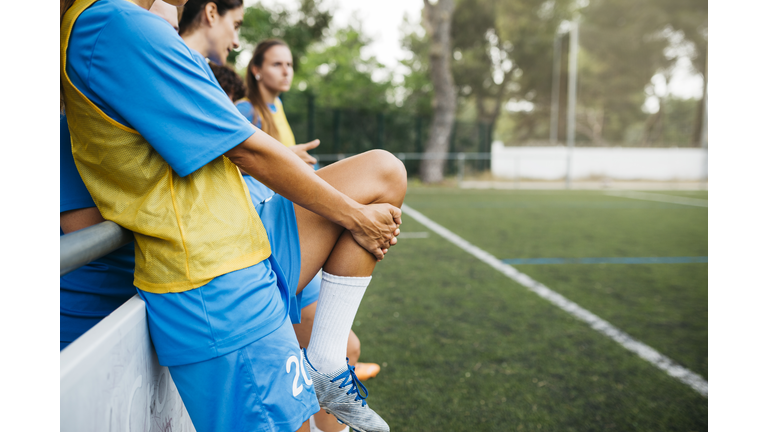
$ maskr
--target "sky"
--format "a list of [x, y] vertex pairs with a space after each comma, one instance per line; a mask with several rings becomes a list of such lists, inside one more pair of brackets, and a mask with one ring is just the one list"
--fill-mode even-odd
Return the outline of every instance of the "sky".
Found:
[[[332, 27], [345, 27], [354, 17], [361, 22], [363, 30], [373, 41], [362, 55], [374, 55], [380, 63], [395, 71], [395, 80], [399, 74], [397, 61], [406, 57], [407, 53], [400, 46], [400, 31], [404, 16], [408, 16], [411, 22], [420, 22], [423, 1], [417, 0], [390, 0], [386, 2], [351, 0], [325, 0], [324, 4], [335, 11], [332, 23]], [[656, 95], [670, 94], [682, 98], [701, 97], [703, 84], [701, 76], [692, 72], [692, 67], [687, 58], [683, 58], [676, 66], [670, 80], [666, 85], [657, 77], [652, 81], [653, 91]], [[295, 10], [299, 2], [295, 0], [245, 0], [246, 6], [260, 3], [268, 7], [280, 6]], [[654, 112], [658, 109], [658, 98], [650, 94], [644, 106], [647, 111]]]
[[[392, 70], [399, 65], [398, 60], [403, 59], [406, 53], [400, 46], [400, 27], [406, 14], [413, 21], [420, 20], [423, 2], [419, 0], [390, 0], [385, 2], [375, 1], [345, 0], [325, 0], [324, 4], [335, 11], [332, 23], [333, 27], [344, 27], [355, 17], [362, 23], [363, 32], [373, 41], [363, 55], [375, 55], [378, 61]], [[276, 5], [282, 5], [294, 10], [300, 2], [293, 0], [245, 0], [246, 6], [260, 3], [268, 7]]]

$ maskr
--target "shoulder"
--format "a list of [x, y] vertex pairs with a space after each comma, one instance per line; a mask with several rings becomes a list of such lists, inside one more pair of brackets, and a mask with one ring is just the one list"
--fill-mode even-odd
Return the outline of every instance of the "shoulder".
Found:
[[248, 121], [253, 122], [254, 116], [254, 108], [252, 104], [249, 100], [245, 99], [241, 99], [234, 104], [236, 108]]
[[122, 0], [102, 0], [96, 2], [84, 11], [77, 20], [77, 23], [100, 24], [105, 27], [117, 30], [121, 29], [126, 30], [130, 34], [135, 34], [136, 31], [142, 32], [148, 30], [157, 30], [163, 33], [171, 32], [175, 33], [173, 29], [160, 17], [128, 1]]

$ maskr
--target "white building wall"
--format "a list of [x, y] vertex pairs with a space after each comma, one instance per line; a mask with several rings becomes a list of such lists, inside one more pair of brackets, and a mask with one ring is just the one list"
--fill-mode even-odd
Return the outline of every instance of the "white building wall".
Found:
[[[572, 176], [574, 180], [590, 178], [608, 178], [622, 180], [699, 180], [706, 176], [706, 151], [699, 148], [665, 148], [577, 147], [573, 149], [572, 164]], [[493, 142], [491, 168], [493, 176], [512, 179], [516, 178], [546, 180], [559, 180], [565, 178], [567, 164], [568, 148], [563, 146], [543, 147], [505, 147], [500, 141]]]

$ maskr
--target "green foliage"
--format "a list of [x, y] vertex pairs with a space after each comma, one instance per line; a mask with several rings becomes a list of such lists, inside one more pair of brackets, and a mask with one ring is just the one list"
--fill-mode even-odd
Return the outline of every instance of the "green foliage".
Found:
[[[594, 0], [585, 5], [574, 0], [518, 0], [501, 2], [492, 0], [459, 0], [453, 17], [452, 34], [454, 49], [453, 76], [459, 91], [459, 112], [480, 122], [496, 126], [496, 137], [508, 142], [543, 141], [549, 138], [554, 34], [561, 23], [581, 15], [577, 120], [577, 141], [602, 145], [616, 143], [656, 145], [682, 139], [679, 133], [659, 132], [658, 119], [668, 128], [696, 132], [697, 111], [690, 112], [690, 117], [661, 118], [671, 113], [667, 108], [654, 118], [642, 111], [651, 78], [658, 73], [668, 73], [681, 55], [690, 57], [697, 71], [704, 73], [707, 44], [707, 0], [684, 0], [677, 2], [658, 0]], [[559, 137], [564, 140], [567, 85], [568, 35], [564, 35], [562, 41]], [[403, 38], [403, 46], [414, 52], [410, 64], [428, 64], [427, 42], [412, 30]], [[508, 101], [528, 103], [533, 109], [507, 111], [503, 108]], [[411, 69], [420, 78], [428, 78], [428, 70]], [[411, 94], [418, 95], [413, 89], [419, 88], [412, 78], [407, 87]]]
[[[340, 108], [363, 109], [371, 111], [382, 111], [388, 107], [387, 94], [391, 88], [389, 72], [373, 57], [363, 58], [361, 51], [369, 42], [359, 29], [351, 27], [337, 30], [326, 43], [317, 44], [310, 48], [302, 59], [304, 67], [295, 74], [294, 84], [299, 90], [312, 92], [316, 97], [317, 103], [325, 107]], [[374, 81], [373, 76], [375, 72], [383, 75]]]
[[[322, 39], [330, 24], [332, 17], [331, 11], [322, 7], [322, 2], [314, 0], [301, 0], [298, 10], [294, 11], [285, 9], [269, 9], [260, 4], [248, 7], [245, 11], [243, 24], [240, 31], [240, 37], [245, 41], [254, 46], [263, 40], [270, 38], [279, 38], [284, 40], [290, 47], [294, 57], [294, 69], [301, 70], [301, 59], [311, 44]], [[242, 54], [243, 50], [231, 52], [227, 62], [234, 64], [238, 56]], [[244, 54], [250, 57], [251, 52]]]
[[432, 115], [433, 88], [429, 74], [429, 42], [425, 33], [419, 24], [405, 20], [403, 24], [404, 30], [401, 40], [401, 45], [413, 55], [401, 61], [401, 64], [406, 67], [408, 71], [405, 75], [401, 87], [404, 92], [402, 110], [416, 113], [420, 115]]

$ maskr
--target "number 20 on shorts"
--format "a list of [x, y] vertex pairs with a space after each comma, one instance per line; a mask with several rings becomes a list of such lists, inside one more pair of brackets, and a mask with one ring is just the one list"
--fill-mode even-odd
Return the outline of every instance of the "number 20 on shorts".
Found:
[[303, 376], [304, 383], [308, 388], [312, 386], [313, 382], [307, 373], [302, 362], [294, 355], [292, 355], [287, 359], [286, 364], [286, 373], [291, 374], [292, 364], [296, 364], [295, 376], [294, 376], [292, 392], [293, 390], [293, 396], [296, 397], [304, 390], [304, 386], [299, 384], [299, 375]]

